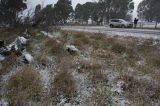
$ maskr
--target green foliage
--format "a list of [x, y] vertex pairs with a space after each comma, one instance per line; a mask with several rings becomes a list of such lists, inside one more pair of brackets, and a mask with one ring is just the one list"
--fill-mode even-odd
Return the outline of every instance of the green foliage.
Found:
[[51, 4], [47, 5], [46, 7], [41, 10], [41, 6], [39, 5], [36, 6], [35, 13], [35, 21], [34, 25], [36, 25], [42, 23], [46, 25], [47, 26], [51, 25], [64, 24], [66, 23], [66, 21], [70, 15], [73, 11], [73, 9], [71, 5], [71, 1], [69, 0], [58, 0], [58, 1], [54, 6]]
[[23, 1], [27, 1], [25, 0], [1, 0], [0, 3], [0, 22], [2, 22], [6, 24], [14, 25], [15, 24], [19, 21], [18, 17], [18, 13], [21, 11], [22, 11], [27, 8], [27, 4]]
[[54, 6], [56, 13], [57, 18], [58, 20], [56, 21], [63, 23], [63, 24], [67, 22], [66, 21], [68, 18], [71, 12], [73, 12], [72, 4], [70, 0], [58, 0], [58, 1]]
[[75, 18], [77, 19], [81, 19], [85, 21], [89, 21], [88, 20], [92, 14], [93, 12], [94, 7], [96, 3], [90, 2], [88, 2], [84, 4], [83, 5], [79, 4], [78, 3], [75, 9]]
[[158, 0], [144, 0], [139, 4], [138, 9], [138, 16], [142, 19], [144, 19], [148, 21], [155, 21], [156, 22], [155, 29], [157, 26], [157, 22], [160, 22], [160, 11], [159, 13], [160, 6], [159, 8], [160, 4], [160, 1]]
[[119, 18], [128, 19], [130, 17], [128, 13], [132, 13], [134, 8], [134, 4], [132, 0], [100, 0], [97, 2], [88, 2], [82, 5], [81, 4], [77, 4], [75, 11], [75, 18], [81, 20], [88, 22], [88, 19], [91, 17], [93, 21], [94, 21], [98, 24], [96, 25], [102, 24], [104, 18], [106, 18], [108, 22], [110, 18]]

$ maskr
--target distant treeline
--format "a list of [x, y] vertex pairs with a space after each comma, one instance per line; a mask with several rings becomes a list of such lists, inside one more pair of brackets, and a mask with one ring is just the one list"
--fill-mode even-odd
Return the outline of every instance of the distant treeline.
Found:
[[[108, 23], [110, 18], [121, 18], [127, 20], [131, 20], [132, 18], [132, 13], [134, 9], [134, 2], [131, 0], [100, 0], [97, 2], [87, 2], [84, 4], [77, 4], [75, 11], [72, 6], [71, 0], [58, 0], [56, 4], [52, 5], [53, 4], [50, 4], [45, 7], [44, 7], [40, 4], [38, 4], [35, 8], [35, 10], [29, 11], [28, 10], [28, 14], [26, 17], [22, 17], [21, 13], [26, 9], [27, 9], [27, 0], [0, 0], [0, 24], [3, 25], [15, 26], [16, 25], [26, 25], [26, 26], [30, 25], [34, 26], [41, 25], [61, 25], [66, 24], [69, 22], [77, 22], [81, 24], [86, 23], [84, 24], [88, 24], [88, 20], [91, 19], [94, 23], [98, 25], [102, 24], [102, 22], [104, 22]], [[159, 22], [160, 20], [160, 14], [159, 10], [160, 2], [159, 0], [144, 0], [139, 4], [138, 9], [138, 14], [139, 18], [149, 21], [154, 21]]]

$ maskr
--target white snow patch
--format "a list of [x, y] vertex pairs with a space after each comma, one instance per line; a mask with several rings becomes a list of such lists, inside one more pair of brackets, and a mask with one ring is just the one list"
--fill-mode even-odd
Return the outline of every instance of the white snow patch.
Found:
[[28, 62], [32, 62], [33, 61], [33, 57], [30, 53], [26, 52], [25, 53], [24, 51], [23, 56]]
[[69, 49], [75, 52], [76, 52], [80, 51], [73, 45], [66, 45], [66, 49]]
[[47, 37], [52, 38], [53, 38], [53, 35], [50, 33], [44, 32], [46, 31], [41, 31], [42, 34]]
[[86, 104], [84, 103], [87, 98], [91, 96], [93, 90], [90, 84], [91, 84], [90, 80], [88, 80], [88, 75], [86, 74], [80, 74], [75, 71], [72, 72], [72, 73], [74, 77], [76, 83], [78, 94], [77, 99], [76, 97], [76, 101], [78, 101], [80, 105], [81, 106], [81, 104]]
[[114, 86], [113, 87], [111, 90], [113, 93], [117, 93], [121, 95], [124, 91], [123, 92], [122, 86], [126, 83], [123, 81], [118, 81], [116, 85]]
[[26, 45], [27, 43], [27, 39], [23, 37], [20, 37], [20, 36], [16, 38], [16, 40], [18, 44], [22, 44]]
[[4, 61], [5, 59], [5, 57], [1, 55], [0, 56], [0, 62]]
[[8, 102], [6, 100], [2, 99], [1, 101], [0, 99], [0, 106], [9, 106]]
[[13, 46], [15, 50], [18, 50], [18, 47], [16, 41], [12, 42], [9, 46], [6, 47], [8, 51], [12, 51], [11, 50]]
[[44, 70], [40, 70], [40, 73], [41, 77], [44, 87], [45, 90], [48, 90], [50, 85], [49, 80], [50, 82], [50, 75], [48, 70], [46, 69]]
[[[78, 31], [80, 32], [84, 31], [83, 32], [100, 33], [104, 33], [108, 35], [108, 34], [112, 36], [117, 36], [115, 35], [126, 37], [130, 37], [128, 36], [140, 38], [151, 39], [149, 38], [154, 39], [160, 39], [160, 36], [158, 35], [157, 35], [150, 33], [143, 33], [145, 34], [140, 33], [132, 32], [133, 29], [128, 29], [126, 30], [131, 30], [131, 31], [131, 32], [126, 31], [125, 33], [125, 31], [121, 31], [121, 29], [117, 31], [118, 30], [108, 29], [107, 27], [107, 31], [105, 27], [84, 27], [77, 26], [73, 27], [62, 27], [62, 30]], [[153, 32], [153, 30], [146, 30], [149, 32]], [[141, 30], [139, 31], [147, 31], [145, 30], [139, 29]], [[156, 32], [158, 32], [157, 30]]]

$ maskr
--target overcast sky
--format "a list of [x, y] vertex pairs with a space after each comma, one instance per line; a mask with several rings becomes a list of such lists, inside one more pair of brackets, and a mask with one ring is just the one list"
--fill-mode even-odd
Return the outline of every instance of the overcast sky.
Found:
[[[30, 6], [27, 6], [31, 9], [35, 9], [33, 8], [38, 4], [43, 4], [45, 6], [48, 4], [54, 4], [59, 0], [28, 0], [28, 5]], [[78, 2], [79, 3], [84, 4], [85, 2], [92, 1], [98, 1], [96, 0], [72, 0], [72, 4], [74, 9]], [[133, 0], [135, 3], [135, 9], [133, 15], [134, 13], [134, 17], [138, 16], [137, 15], [136, 10], [137, 12], [137, 8], [138, 4], [143, 0]]]

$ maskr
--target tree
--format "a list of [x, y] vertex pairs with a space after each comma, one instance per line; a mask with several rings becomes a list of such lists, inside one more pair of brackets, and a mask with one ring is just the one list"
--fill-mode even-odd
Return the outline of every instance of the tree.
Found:
[[42, 11], [41, 16], [42, 14], [41, 19], [43, 18], [45, 25], [46, 23], [49, 27], [49, 25], [53, 25], [54, 15], [54, 9], [52, 4], [50, 4], [46, 6]]
[[57, 21], [63, 24], [65, 24], [68, 18], [73, 11], [73, 9], [71, 5], [72, 5], [71, 2], [71, 0], [58, 0], [58, 2], [54, 5], [55, 13], [56, 16], [58, 20]]
[[148, 21], [155, 21], [155, 28], [157, 28], [157, 23], [160, 22], [160, 11], [159, 13], [160, 7], [160, 1], [158, 0], [144, 0], [139, 4], [138, 9], [137, 13], [138, 11], [138, 16], [142, 19], [144, 19]]
[[75, 17], [76, 19], [80, 19], [86, 21], [91, 17], [93, 21], [94, 21], [98, 24], [97, 25], [103, 24], [101, 23], [104, 22], [104, 18], [108, 23], [110, 18], [122, 18], [128, 20], [130, 20], [132, 16], [131, 15], [132, 11], [133, 13], [134, 6], [134, 2], [131, 0], [100, 0], [97, 2], [88, 2], [82, 5], [80, 4], [77, 5], [75, 9]]
[[76, 8], [75, 9], [75, 19], [82, 20], [86, 22], [87, 24], [90, 17], [91, 18], [94, 12], [93, 10], [94, 10], [96, 5], [95, 4], [97, 3], [91, 2], [86, 2], [85, 4], [81, 5], [82, 4], [77, 4]]
[[108, 23], [109, 21], [109, 19], [112, 18], [121, 18], [125, 19], [129, 13], [132, 13], [134, 8], [134, 2], [131, 0], [99, 0], [100, 3], [102, 3], [103, 10], [102, 8], [103, 14], [107, 15], [105, 16]]
[[94, 3], [94, 6], [93, 11], [91, 15], [92, 20], [96, 22], [97, 26], [98, 25], [102, 24], [105, 13], [104, 12], [104, 6], [103, 8], [104, 5], [100, 2], [98, 3]]
[[35, 20], [39, 20], [40, 15], [41, 11], [41, 6], [42, 5], [38, 4], [35, 9]]
[[39, 23], [40, 25], [40, 23], [43, 18], [42, 17], [42, 13], [41, 15], [42, 11], [42, 8], [40, 4], [36, 5], [34, 13], [33, 22], [33, 26], [37, 26]]
[[0, 12], [1, 18], [0, 16], [1, 21], [0, 22], [2, 22], [6, 24], [15, 25], [19, 22], [19, 12], [20, 12], [27, 8], [27, 6], [25, 2], [27, 0], [0, 0]]
[[82, 14], [83, 16], [82, 9], [82, 5], [78, 3], [76, 6], [75, 11], [75, 19], [82, 19]]

